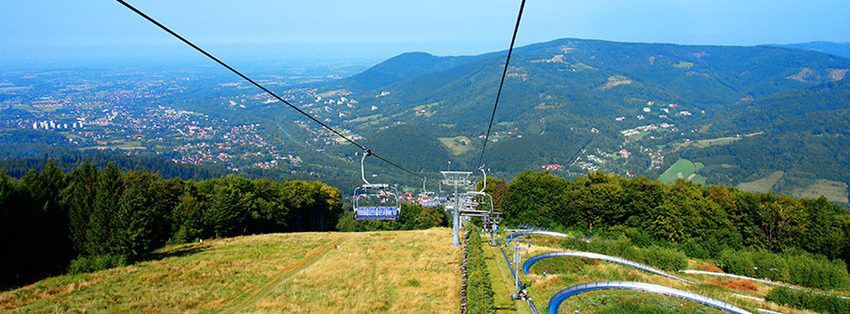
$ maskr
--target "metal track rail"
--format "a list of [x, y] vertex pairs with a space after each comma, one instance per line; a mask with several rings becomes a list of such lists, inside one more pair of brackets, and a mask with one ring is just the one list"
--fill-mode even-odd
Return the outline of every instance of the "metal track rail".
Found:
[[641, 270], [650, 273], [666, 277], [672, 279], [688, 283], [692, 283], [690, 281], [667, 273], [647, 265], [642, 264], [622, 258], [589, 252], [554, 252], [552, 253], [539, 254], [528, 259], [523, 263], [523, 272], [527, 275], [534, 264], [542, 260], [557, 257], [574, 257], [591, 259], [605, 261], [614, 263]]
[[731, 304], [718, 300], [686, 291], [658, 285], [636, 282], [612, 281], [604, 281], [602, 282], [592, 282], [572, 286], [562, 290], [553, 295], [549, 302], [548, 311], [551, 314], [557, 314], [560, 306], [565, 300], [573, 296], [584, 293], [601, 290], [625, 290], [659, 294], [705, 305], [730, 313], [741, 314], [750, 314], [750, 312]]

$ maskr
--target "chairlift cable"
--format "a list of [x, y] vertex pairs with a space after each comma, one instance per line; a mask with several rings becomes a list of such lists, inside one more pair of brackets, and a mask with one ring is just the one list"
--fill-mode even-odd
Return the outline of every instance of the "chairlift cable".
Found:
[[362, 150], [366, 154], [371, 155], [395, 167], [415, 176], [419, 175], [369, 150], [364, 146], [339, 132], [330, 126], [289, 102], [267, 88], [253, 80], [185, 38], [133, 6], [123, 0], [115, 0], [145, 19], [204, 55], [237, 75], [276, 99], [282, 102], [299, 113], [307, 117], [318, 124]]
[[526, 1], [527, 0], [522, 0], [514, 29], [510, 46], [501, 78], [498, 90], [493, 108], [483, 145], [478, 164], [483, 168], [483, 162], [486, 149], [497, 110], [508, 70], [512, 54], [515, 44]]

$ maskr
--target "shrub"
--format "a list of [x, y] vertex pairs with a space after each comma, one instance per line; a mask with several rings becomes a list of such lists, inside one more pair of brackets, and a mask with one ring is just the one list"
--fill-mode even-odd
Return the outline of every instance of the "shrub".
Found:
[[683, 253], [673, 248], [668, 248], [656, 245], [653, 245], [647, 248], [640, 248], [636, 246], [625, 236], [621, 236], [616, 239], [611, 239], [595, 238], [588, 243], [580, 239], [570, 238], [564, 239], [560, 244], [565, 248], [580, 251], [584, 251], [618, 257], [649, 265], [666, 270], [679, 270], [687, 268], [687, 256]]
[[92, 272], [118, 267], [122, 267], [127, 265], [127, 259], [121, 256], [109, 255], [97, 255], [95, 256], [81, 256], [71, 262], [69, 268], [69, 273], [76, 274]]
[[771, 290], [765, 298], [767, 300], [781, 305], [785, 305], [801, 309], [806, 309], [822, 313], [850, 313], [850, 300], [844, 299], [834, 296], [822, 294], [818, 294], [806, 291], [793, 290], [785, 287], [778, 287]]
[[687, 256], [683, 253], [677, 250], [669, 248], [665, 248], [657, 246], [652, 246], [643, 250], [644, 262], [664, 270], [676, 271], [686, 269], [688, 265], [687, 260]]
[[724, 271], [739, 275], [773, 280], [791, 283], [808, 287], [824, 289], [846, 289], [848, 285], [848, 275], [846, 267], [843, 261], [837, 260], [831, 261], [822, 256], [818, 256], [799, 251], [777, 254], [765, 251], [745, 250], [723, 250], [717, 260], [718, 264]]
[[680, 247], [686, 255], [693, 258], [698, 258], [705, 259], [711, 257], [711, 253], [703, 245], [696, 241], [691, 240]]

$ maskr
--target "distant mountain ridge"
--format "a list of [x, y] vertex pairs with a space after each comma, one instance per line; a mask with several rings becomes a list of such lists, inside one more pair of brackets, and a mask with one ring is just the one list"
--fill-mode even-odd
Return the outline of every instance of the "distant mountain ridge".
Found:
[[339, 83], [343, 84], [347, 87], [357, 90], [370, 90], [420, 76], [425, 74], [450, 68], [470, 62], [474, 61], [478, 58], [473, 56], [459, 57], [440, 57], [422, 52], [412, 52], [399, 55], [370, 68], [363, 72], [348, 78], [344, 79]]
[[833, 42], [817, 41], [815, 42], [811, 42], [794, 44], [778, 45], [778, 46], [782, 47], [798, 49], [817, 51], [831, 54], [848, 58], [850, 58], [850, 42]]

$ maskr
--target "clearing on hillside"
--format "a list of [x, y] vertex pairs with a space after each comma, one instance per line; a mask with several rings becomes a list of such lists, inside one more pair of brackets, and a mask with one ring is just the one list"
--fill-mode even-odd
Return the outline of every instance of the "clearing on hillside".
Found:
[[818, 198], [819, 196], [823, 196], [828, 200], [834, 202], [848, 203], [848, 185], [842, 182], [818, 179], [815, 182], [808, 186], [795, 188], [792, 193], [795, 197], [808, 198]]
[[754, 132], [740, 136], [724, 137], [698, 140], [691, 142], [686, 143], [681, 146], [684, 147], [692, 146], [698, 148], [706, 148], [714, 146], [720, 146], [727, 145], [745, 138], [749, 138], [757, 136], [764, 134], [764, 132]]
[[659, 176], [659, 180], [667, 184], [672, 183], [680, 179], [700, 184], [705, 184], [706, 178], [698, 174], [698, 171], [704, 167], [704, 164], [698, 162], [694, 163], [686, 159], [680, 159]]
[[744, 191], [763, 193], [769, 193], [773, 188], [785, 174], [784, 171], [775, 171], [765, 178], [759, 179], [749, 182], [738, 184], [737, 188]]
[[451, 151], [452, 155], [456, 156], [464, 154], [471, 150], [470, 139], [465, 136], [457, 136], [459, 137], [445, 138], [439, 138], [440, 142]]
[[459, 310], [460, 273], [459, 268], [460, 250], [452, 248], [450, 229], [436, 228], [431, 230], [358, 233], [297, 233], [261, 235], [206, 241], [202, 243], [169, 247], [161, 251], [162, 259], [89, 274], [58, 276], [18, 289], [0, 293], [0, 312], [172, 312], [179, 311], [240, 313], [247, 312], [292, 313], [344, 312], [351, 313], [382, 312], [401, 313], [418, 312], [447, 313]]

